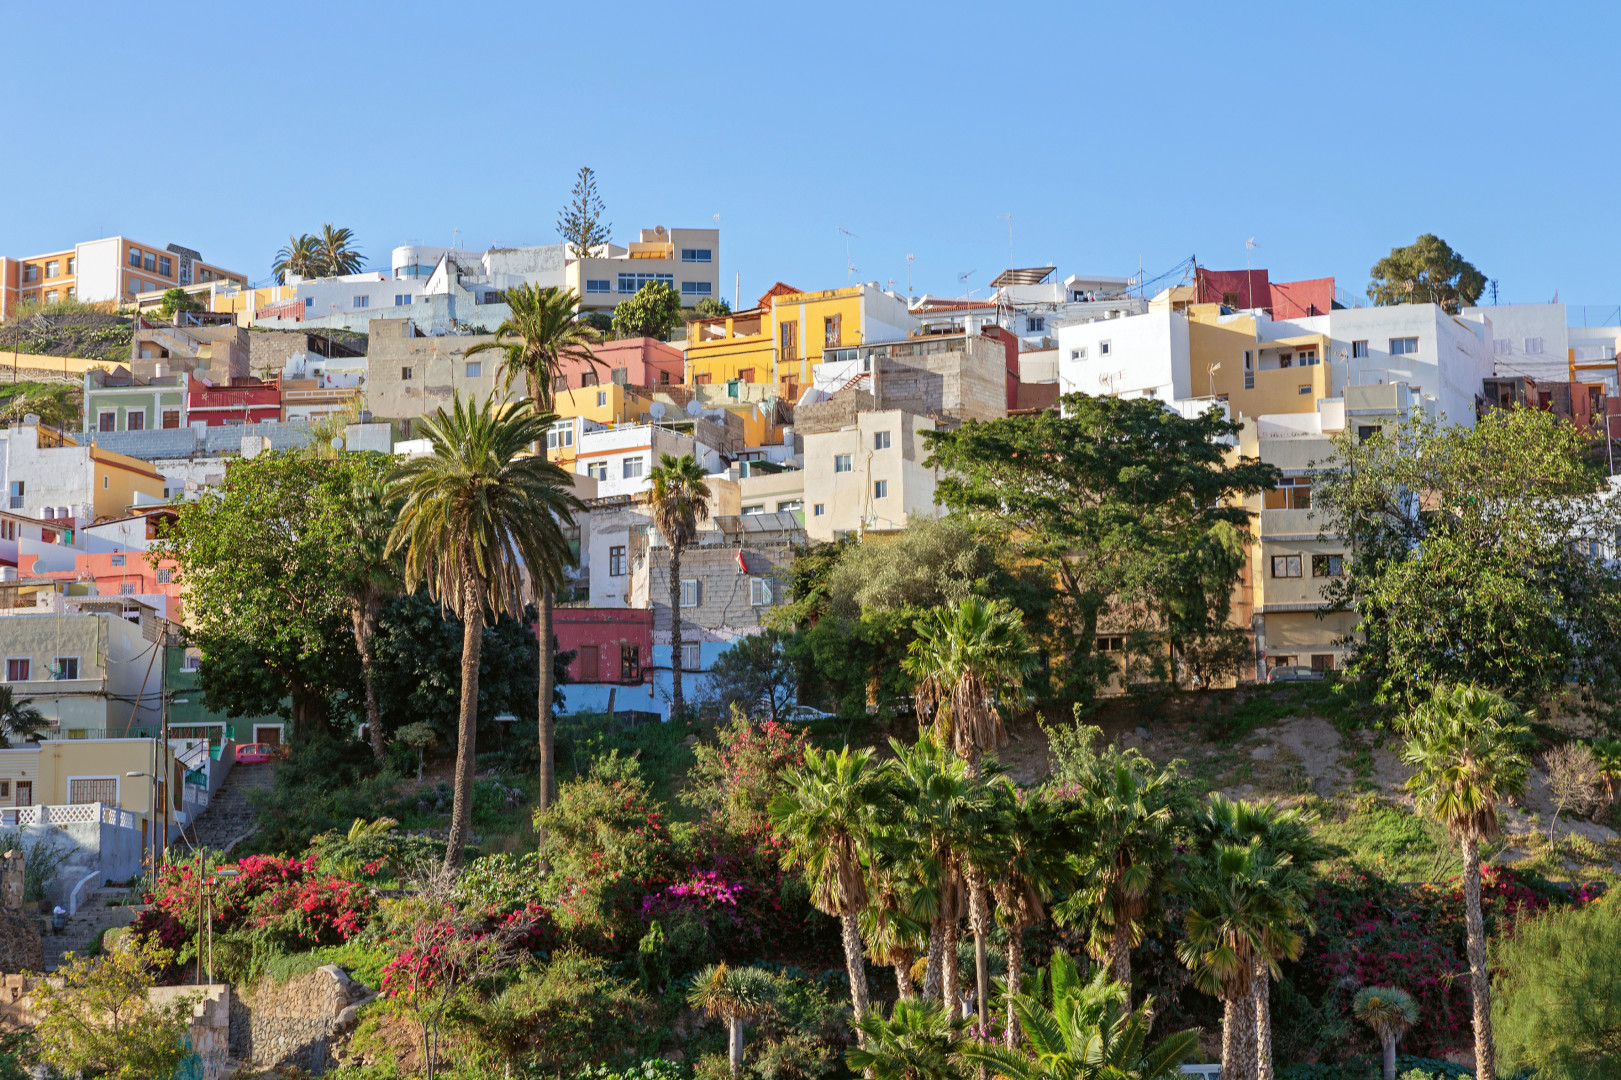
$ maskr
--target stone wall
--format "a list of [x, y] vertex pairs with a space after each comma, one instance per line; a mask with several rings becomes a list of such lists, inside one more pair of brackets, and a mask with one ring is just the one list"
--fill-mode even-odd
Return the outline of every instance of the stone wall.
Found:
[[836, 431], [855, 424], [857, 415], [874, 410], [874, 396], [863, 389], [850, 388], [838, 391], [825, 400], [797, 406], [794, 411], [794, 430], [798, 436]]
[[294, 1066], [319, 1076], [335, 1063], [332, 1042], [355, 1025], [359, 1007], [376, 996], [372, 990], [350, 979], [341, 968], [331, 964], [282, 982], [265, 980], [243, 989], [231, 1000], [230, 1049], [232, 1056], [260, 1068]]

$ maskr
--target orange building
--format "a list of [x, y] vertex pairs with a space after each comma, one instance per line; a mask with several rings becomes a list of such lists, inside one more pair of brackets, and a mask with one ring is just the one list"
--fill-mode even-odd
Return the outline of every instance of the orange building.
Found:
[[116, 306], [132, 302], [139, 293], [217, 281], [245, 288], [247, 276], [203, 262], [198, 252], [173, 243], [159, 248], [120, 235], [78, 243], [69, 249], [19, 258], [0, 256], [0, 320], [12, 315], [20, 305], [30, 303], [52, 304], [70, 300]]

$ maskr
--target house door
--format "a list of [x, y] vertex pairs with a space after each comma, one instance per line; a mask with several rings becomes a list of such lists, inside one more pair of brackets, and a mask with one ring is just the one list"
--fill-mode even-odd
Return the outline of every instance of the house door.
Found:
[[254, 742], [277, 746], [281, 744], [282, 729], [280, 725], [272, 726], [256, 726], [254, 730]]
[[32, 781], [18, 781], [16, 785], [16, 794], [15, 805], [20, 807], [33, 805], [32, 792]]

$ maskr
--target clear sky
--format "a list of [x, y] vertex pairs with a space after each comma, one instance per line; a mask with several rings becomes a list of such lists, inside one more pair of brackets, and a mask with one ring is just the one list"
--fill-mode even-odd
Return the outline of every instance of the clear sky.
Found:
[[1621, 305], [1621, 269], [1610, 197], [1621, 171], [1613, 82], [1621, 6], [1505, 3], [1121, 4], [620, 4], [453, 3], [113, 4], [11, 4], [0, 29], [9, 95], [0, 146], [0, 253], [25, 256], [114, 232], [195, 247], [209, 260], [261, 280], [286, 236], [332, 221], [353, 228], [373, 267], [405, 240], [471, 247], [556, 242], [555, 220], [579, 165], [596, 169], [616, 241], [647, 225], [707, 226], [720, 214], [724, 295], [739, 273], [745, 304], [779, 279], [805, 289], [845, 283], [845, 226], [857, 279], [905, 284], [910, 253], [916, 290], [960, 294], [960, 272], [979, 290], [1009, 261], [1008, 213], [1016, 265], [1057, 263], [1061, 274], [1155, 274], [1192, 255], [1213, 268], [1243, 267], [1247, 237], [1275, 278], [1330, 276], [1360, 296], [1371, 264], [1391, 247], [1433, 230], [1499, 282], [1502, 301]]

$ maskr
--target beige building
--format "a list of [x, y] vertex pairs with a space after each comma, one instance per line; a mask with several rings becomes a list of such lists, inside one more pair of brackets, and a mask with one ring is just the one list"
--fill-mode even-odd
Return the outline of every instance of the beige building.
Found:
[[[61, 738], [72, 740], [117, 737], [161, 724], [162, 663], [152, 663], [154, 651], [171, 626], [151, 608], [117, 596], [64, 598], [53, 588], [34, 591], [35, 609], [12, 607], [0, 612], [0, 674], [15, 696], [41, 711]], [[60, 609], [64, 599], [72, 605], [71, 610]]]
[[493, 335], [462, 335], [426, 336], [412, 319], [373, 319], [370, 324], [367, 370], [367, 404], [374, 418], [397, 423], [402, 439], [412, 438], [412, 422], [420, 416], [432, 414], [438, 407], [449, 407], [456, 393], [479, 401], [500, 388], [499, 370], [501, 354], [494, 351], [466, 357], [466, 350], [477, 344], [494, 341]]
[[[92, 803], [121, 808], [144, 819], [151, 813], [154, 794], [152, 776], [160, 777], [159, 808], [167, 798], [171, 823], [183, 782], [173, 748], [165, 750], [156, 738], [100, 738], [76, 741], [50, 739], [23, 747], [0, 749], [0, 807], [59, 806]], [[153, 768], [161, 754], [167, 767], [159, 770]]]
[[803, 502], [806, 532], [812, 540], [827, 541], [850, 532], [883, 531], [904, 528], [912, 515], [937, 516], [944, 511], [934, 503], [937, 472], [922, 465], [928, 454], [920, 432], [936, 429], [934, 420], [901, 410], [859, 412], [852, 423], [830, 430], [804, 433]]
[[803, 521], [805, 489], [805, 472], [799, 469], [768, 470], [764, 462], [741, 462], [734, 470], [739, 473], [737, 480], [739, 490], [740, 514], [751, 515], [786, 513], [800, 513]]
[[683, 306], [691, 307], [704, 298], [721, 299], [719, 229], [657, 228], [640, 230], [638, 240], [626, 246], [604, 244], [594, 255], [581, 259], [569, 257], [565, 269], [565, 284], [581, 297], [581, 306], [586, 309], [610, 309], [651, 283], [665, 283], [679, 295]]

